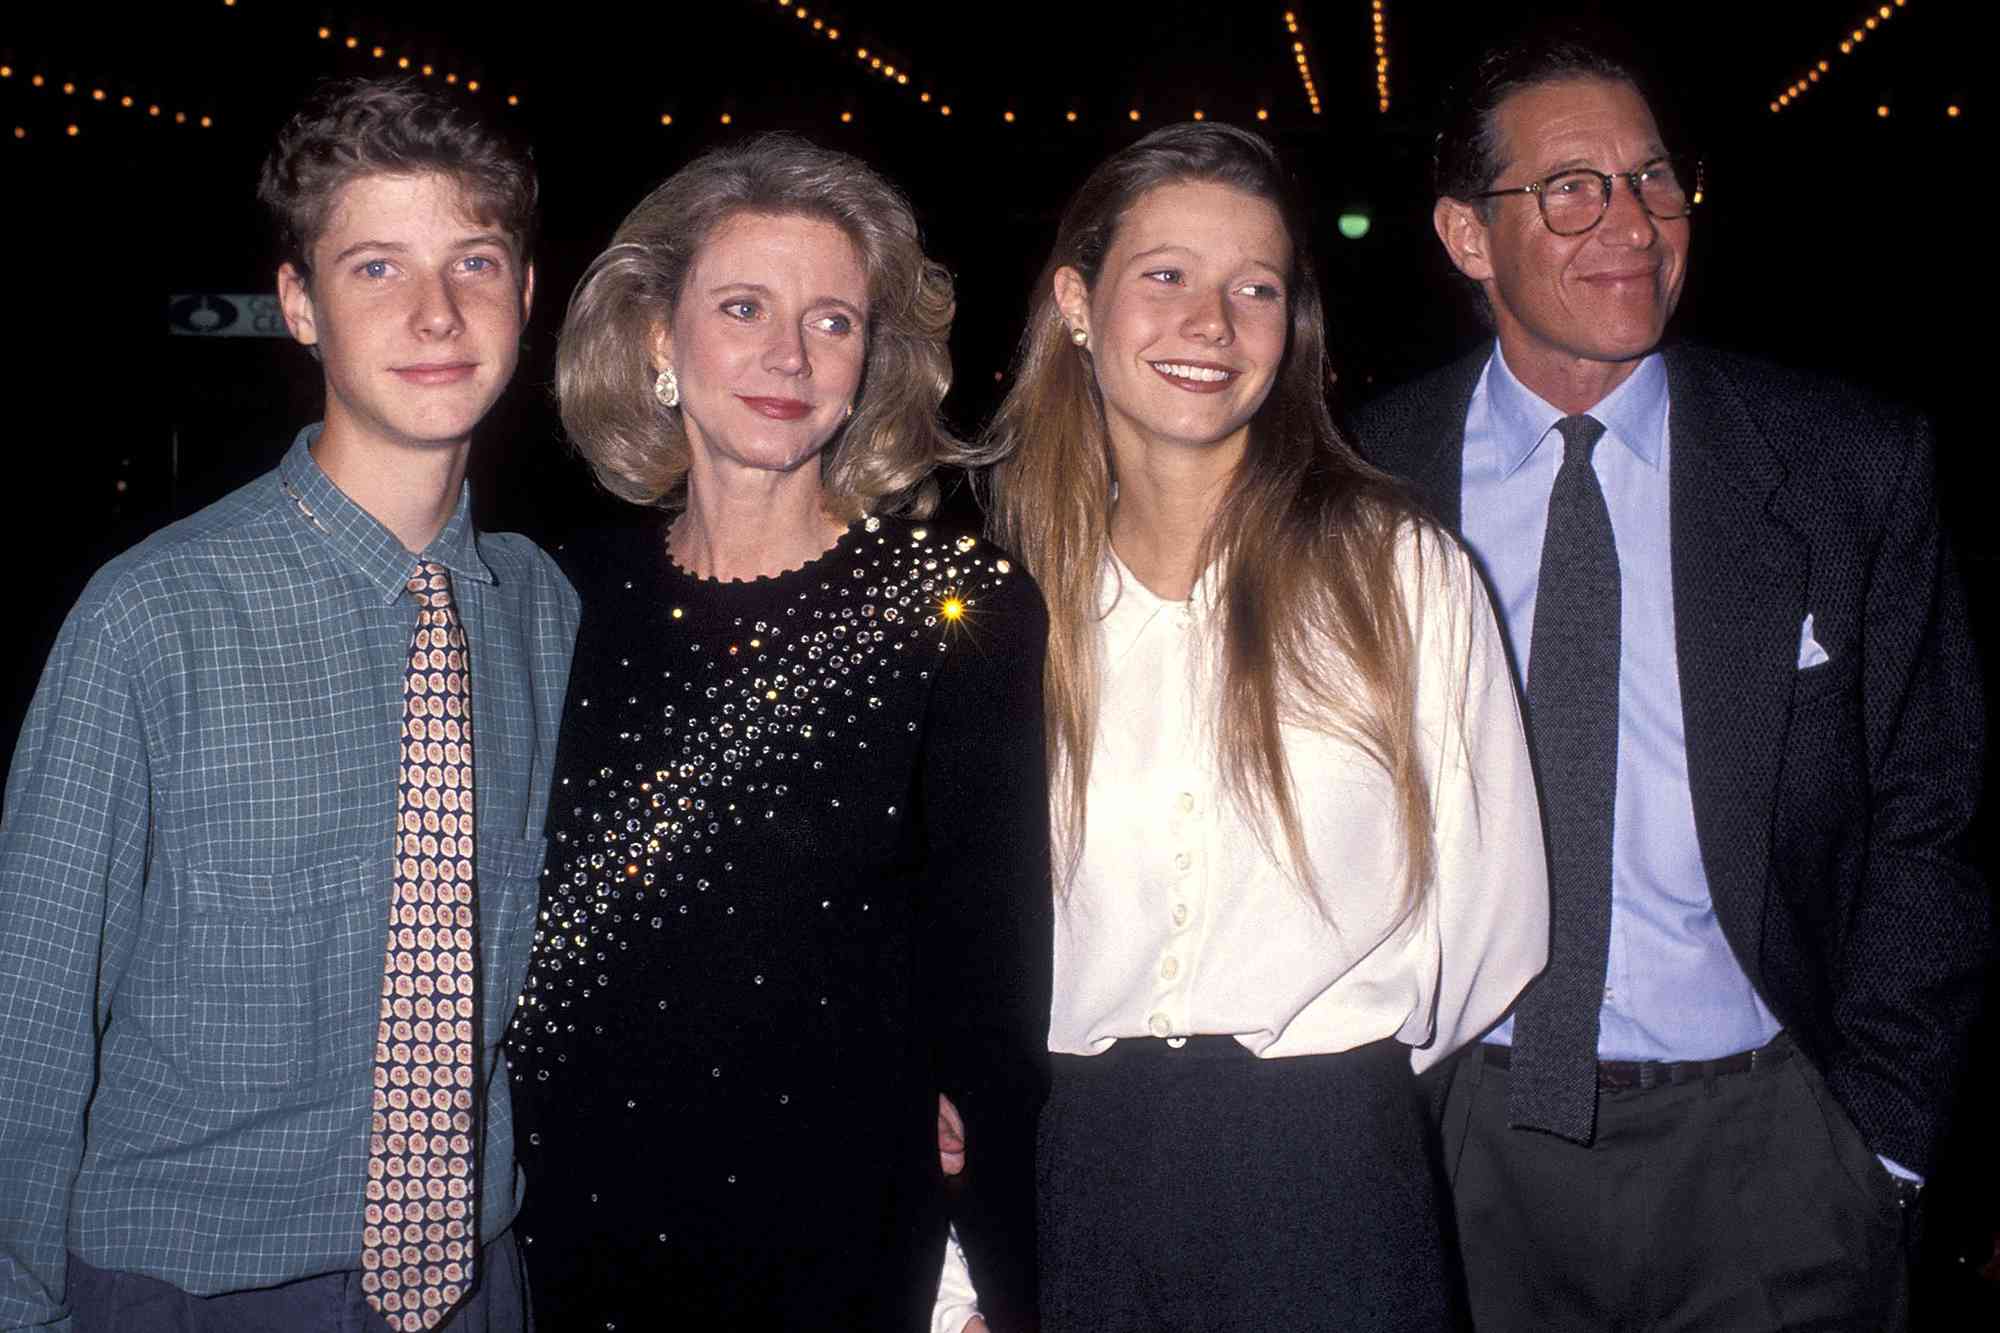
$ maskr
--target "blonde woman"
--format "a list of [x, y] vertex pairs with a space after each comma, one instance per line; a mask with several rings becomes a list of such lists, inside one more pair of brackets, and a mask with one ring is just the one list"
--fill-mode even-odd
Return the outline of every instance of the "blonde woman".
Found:
[[993, 425], [995, 533], [1029, 565], [1051, 608], [1046, 700], [1057, 848], [1053, 1087], [1042, 1121], [1040, 1171], [1043, 1330], [1438, 1329], [1455, 1318], [1429, 1135], [1412, 1078], [1501, 1017], [1546, 959], [1547, 899], [1538, 805], [1501, 640], [1469, 560], [1337, 435], [1323, 402], [1326, 362], [1322, 307], [1286, 174], [1264, 140], [1225, 125], [1187, 124], [1158, 131], [1102, 163], [1069, 206], [1039, 285], [1014, 385]]
[[[939, 423], [953, 301], [949, 275], [924, 257], [907, 203], [865, 163], [789, 138], [767, 137], [696, 160], [638, 205], [578, 286], [561, 335], [557, 385], [566, 428], [607, 489], [640, 507], [632, 524], [573, 543], [567, 558], [584, 612], [560, 748], [536, 951], [510, 1046], [528, 1201], [520, 1223], [537, 1318], [555, 1329], [919, 1329], [926, 1324], [946, 1238], [939, 1118], [962, 1113], [965, 1145], [980, 1156], [955, 1213], [979, 1279], [1008, 1300], [1032, 1264], [1006, 1264], [1009, 1244], [1032, 1252], [1031, 1143], [1043, 1083], [1050, 903], [1040, 691], [1045, 612], [1029, 576], [990, 543], [928, 523], [935, 466], [963, 456]], [[992, 1218], [1026, 1217], [1022, 1235], [995, 1234]]]

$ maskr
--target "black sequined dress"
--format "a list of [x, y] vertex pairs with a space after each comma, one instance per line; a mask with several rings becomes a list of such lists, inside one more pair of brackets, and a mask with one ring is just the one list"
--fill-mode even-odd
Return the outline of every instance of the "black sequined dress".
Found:
[[[1032, 1300], [1020, 1223], [1031, 1216], [1033, 1122], [1043, 1084], [1051, 944], [1040, 680], [1046, 616], [1029, 577], [983, 540], [906, 520], [867, 519], [806, 567], [754, 583], [699, 580], [667, 562], [662, 525], [597, 535], [566, 553], [585, 606], [559, 753], [536, 951], [508, 1044], [526, 1194], [519, 1222], [539, 1326], [546, 1332], [683, 1328], [919, 1329], [926, 1326], [949, 1212], [958, 1217], [976, 1275], [999, 1303]], [[938, 1091], [962, 1105], [974, 1167], [949, 1196], [939, 1183], [935, 1126]]]

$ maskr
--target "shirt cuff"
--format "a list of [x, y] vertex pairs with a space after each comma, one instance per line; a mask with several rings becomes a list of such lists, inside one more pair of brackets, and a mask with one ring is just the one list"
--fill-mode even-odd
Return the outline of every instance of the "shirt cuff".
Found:
[[931, 1333], [961, 1333], [968, 1322], [980, 1313], [967, 1262], [958, 1241], [956, 1230], [953, 1226], [948, 1232], [944, 1247], [940, 1283], [930, 1324]]

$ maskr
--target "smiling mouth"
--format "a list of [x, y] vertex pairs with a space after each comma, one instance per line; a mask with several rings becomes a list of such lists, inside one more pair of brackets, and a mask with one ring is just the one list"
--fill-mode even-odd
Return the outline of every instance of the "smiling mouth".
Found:
[[1209, 393], [1221, 391], [1236, 379], [1241, 372], [1218, 366], [1184, 362], [1148, 361], [1148, 366], [1164, 379], [1181, 389], [1192, 392]]
[[811, 403], [787, 398], [746, 396], [739, 395], [739, 401], [758, 414], [774, 420], [797, 420], [811, 413]]
[[1601, 272], [1581, 276], [1580, 280], [1587, 283], [1606, 285], [1621, 285], [1631, 283], [1653, 283], [1656, 279], [1658, 270], [1650, 268], [1640, 270]]
[[455, 383], [472, 376], [477, 367], [477, 363], [447, 363], [393, 367], [393, 373], [407, 381], [422, 385], [438, 385]]

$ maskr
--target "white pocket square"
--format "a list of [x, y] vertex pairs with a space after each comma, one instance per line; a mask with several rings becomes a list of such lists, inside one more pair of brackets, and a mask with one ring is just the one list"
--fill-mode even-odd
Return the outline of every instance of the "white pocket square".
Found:
[[1813, 615], [1809, 613], [1802, 622], [1798, 665], [1798, 669], [1803, 670], [1818, 666], [1829, 661], [1829, 655], [1814, 637]]

